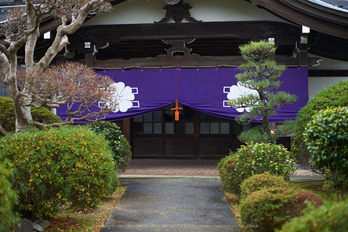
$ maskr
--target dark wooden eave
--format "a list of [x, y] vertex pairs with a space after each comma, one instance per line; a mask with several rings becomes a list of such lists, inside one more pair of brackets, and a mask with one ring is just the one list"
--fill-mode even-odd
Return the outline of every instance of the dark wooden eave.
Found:
[[294, 45], [294, 41], [298, 41], [300, 38], [300, 27], [285, 23], [280, 22], [262, 21], [233, 21], [231, 22], [206, 22], [184, 23], [150, 24], [99, 25], [83, 27], [77, 30], [74, 35], [75, 39], [86, 41], [96, 41], [115, 42], [128, 40], [171, 39], [192, 39], [233, 38], [253, 40], [268, 39], [266, 38], [272, 37], [276, 39], [276, 42], [289, 45]]
[[320, 32], [341, 38], [348, 39], [348, 14], [342, 11], [329, 8], [311, 2], [306, 0], [247, 0], [254, 4], [262, 7], [275, 14], [292, 22], [309, 27], [314, 30]]

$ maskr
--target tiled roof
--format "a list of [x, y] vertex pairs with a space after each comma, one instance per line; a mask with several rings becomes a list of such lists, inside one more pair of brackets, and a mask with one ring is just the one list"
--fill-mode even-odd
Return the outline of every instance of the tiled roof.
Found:
[[[0, 23], [4, 21], [6, 17], [8, 10], [14, 7], [14, 6], [0, 6]], [[21, 7], [26, 7], [22, 5]], [[17, 8], [18, 6], [18, 5], [16, 6]]]
[[325, 7], [332, 8], [332, 7], [336, 8], [340, 8], [346, 10], [348, 10], [348, 1], [346, 0], [308, 0], [308, 1], [321, 5]]

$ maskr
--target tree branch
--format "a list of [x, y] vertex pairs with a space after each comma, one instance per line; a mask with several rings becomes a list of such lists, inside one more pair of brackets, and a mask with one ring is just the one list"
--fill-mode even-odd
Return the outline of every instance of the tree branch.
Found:
[[1, 134], [3, 134], [5, 136], [8, 134], [6, 130], [1, 126], [1, 123], [0, 126], [0, 130]]

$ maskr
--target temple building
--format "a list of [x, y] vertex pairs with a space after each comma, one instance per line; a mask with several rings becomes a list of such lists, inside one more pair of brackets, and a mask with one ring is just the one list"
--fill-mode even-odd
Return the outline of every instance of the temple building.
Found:
[[[249, 42], [264, 40], [274, 43], [277, 48], [275, 56], [270, 58], [287, 67], [280, 79], [282, 83], [280, 89], [299, 96], [297, 102], [280, 108], [276, 116], [271, 118], [271, 123], [280, 123], [288, 119], [295, 119], [299, 109], [306, 105], [307, 101], [324, 88], [348, 78], [348, 2], [341, 0], [149, 0], [112, 0], [113, 11], [89, 18], [75, 33], [69, 36], [70, 44], [56, 57], [55, 62], [74, 61], [83, 62], [97, 71], [113, 78], [117, 91], [115, 95], [119, 101], [119, 106], [115, 111], [107, 115], [106, 120], [116, 122], [122, 129], [133, 149], [133, 158], [198, 159], [219, 159], [227, 155], [230, 150], [236, 150], [240, 145], [236, 135], [254, 125], [240, 125], [233, 120], [246, 109], [234, 109], [227, 105], [227, 101], [251, 91], [238, 85], [235, 75], [241, 72], [237, 67], [244, 62], [238, 47]], [[59, 24], [54, 18], [48, 18], [42, 22], [40, 30], [42, 36], [37, 44], [35, 56], [39, 57], [47, 50]], [[14, 4], [23, 4], [24, 0], [2, 0], [0, 4], [1, 15]], [[56, 112], [62, 119], [66, 118], [64, 107], [60, 107]], [[5, 86], [0, 86], [0, 96], [7, 94]], [[279, 141], [288, 145], [289, 139], [283, 138]], [[180, 117], [175, 117], [177, 111]]]

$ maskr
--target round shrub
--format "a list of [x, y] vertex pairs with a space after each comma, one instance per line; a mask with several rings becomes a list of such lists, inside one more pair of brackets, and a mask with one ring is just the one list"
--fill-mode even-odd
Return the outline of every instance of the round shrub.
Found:
[[302, 210], [307, 206], [306, 201], [310, 201], [316, 207], [317, 207], [325, 203], [312, 192], [304, 190], [299, 190], [292, 188], [286, 188], [274, 187], [260, 190], [252, 193], [243, 200], [240, 206], [240, 212], [242, 224], [244, 231], [249, 232], [249, 231], [262, 232], [271, 232], [281, 228], [283, 224], [290, 219], [301, 215]]
[[319, 169], [324, 168], [329, 170], [331, 175], [333, 178], [334, 187], [340, 189], [342, 194], [348, 183], [347, 179], [348, 177], [348, 107], [340, 107], [336, 108], [330, 108], [321, 111], [313, 116], [311, 121], [309, 121], [305, 129], [303, 136], [312, 160], [314, 168]]
[[294, 218], [293, 220], [287, 223], [282, 227], [281, 232], [304, 232], [302, 231], [311, 232], [328, 232], [326, 231], [335, 232], [339, 232], [348, 231], [348, 201], [344, 201], [340, 202], [326, 202], [326, 204], [319, 207], [311, 210], [303, 216]]
[[25, 217], [47, 219], [54, 216], [62, 205], [67, 204], [74, 208], [83, 209], [96, 207], [100, 200], [113, 189], [117, 187], [111, 185], [116, 183], [116, 169], [108, 143], [103, 136], [99, 135], [85, 127], [64, 126], [59, 128], [52, 128], [47, 130], [27, 131], [4, 137], [0, 141], [0, 159], [9, 159], [14, 165], [15, 170], [14, 175], [13, 187], [17, 192], [19, 199], [19, 205], [18, 210]]
[[239, 194], [241, 190], [240, 188], [240, 184], [243, 180], [245, 177], [240, 172], [236, 170], [236, 161], [237, 157], [232, 152], [232, 154], [224, 158], [220, 161], [218, 165], [219, 175], [221, 179], [222, 185], [222, 190], [233, 193], [238, 194]]
[[265, 188], [276, 187], [289, 188], [289, 184], [285, 181], [283, 177], [271, 175], [267, 172], [266, 173], [260, 174], [255, 175], [248, 178], [242, 182], [241, 187], [241, 198], [243, 199], [248, 195], [254, 192]]
[[295, 158], [303, 165], [309, 164], [309, 168], [311, 168], [310, 156], [304, 143], [303, 133], [307, 124], [311, 119], [313, 115], [320, 111], [329, 107], [348, 106], [348, 81], [339, 81], [338, 83], [327, 88], [318, 93], [313, 98], [309, 100], [307, 104], [299, 111], [295, 121], [296, 121], [296, 125], [295, 136], [291, 140], [291, 150]]
[[115, 123], [102, 121], [97, 121], [90, 124], [89, 128], [94, 131], [98, 134], [102, 134], [104, 135], [106, 140], [109, 141], [110, 146], [113, 153], [113, 157], [115, 161], [118, 168], [119, 169], [124, 172], [128, 168], [128, 164], [130, 160], [132, 155], [131, 151], [131, 147], [120, 129]]
[[[16, 131], [15, 130], [15, 113], [13, 99], [11, 98], [4, 97], [0, 97], [0, 123], [4, 129], [8, 132]], [[56, 123], [62, 122], [62, 120], [56, 115], [50, 111], [45, 108], [38, 108], [32, 107], [31, 110], [32, 117], [34, 121], [36, 121], [47, 124]]]
[[252, 143], [240, 147], [236, 153], [227, 157], [221, 161], [219, 172], [224, 190], [232, 192], [236, 194], [240, 194], [240, 185], [243, 180], [253, 175], [260, 174], [268, 172], [272, 175], [282, 176], [287, 182], [290, 178], [290, 175], [296, 170], [293, 166], [293, 162], [290, 156], [290, 152], [288, 151], [281, 145], [266, 143]]
[[13, 210], [13, 206], [18, 203], [17, 202], [16, 192], [15, 191], [11, 189], [11, 185], [8, 179], [12, 179], [11, 178], [13, 174], [13, 169], [8, 166], [8, 165], [4, 163], [0, 163], [0, 231], [12, 231], [13, 227], [17, 226], [18, 225], [20, 221], [20, 217]]

